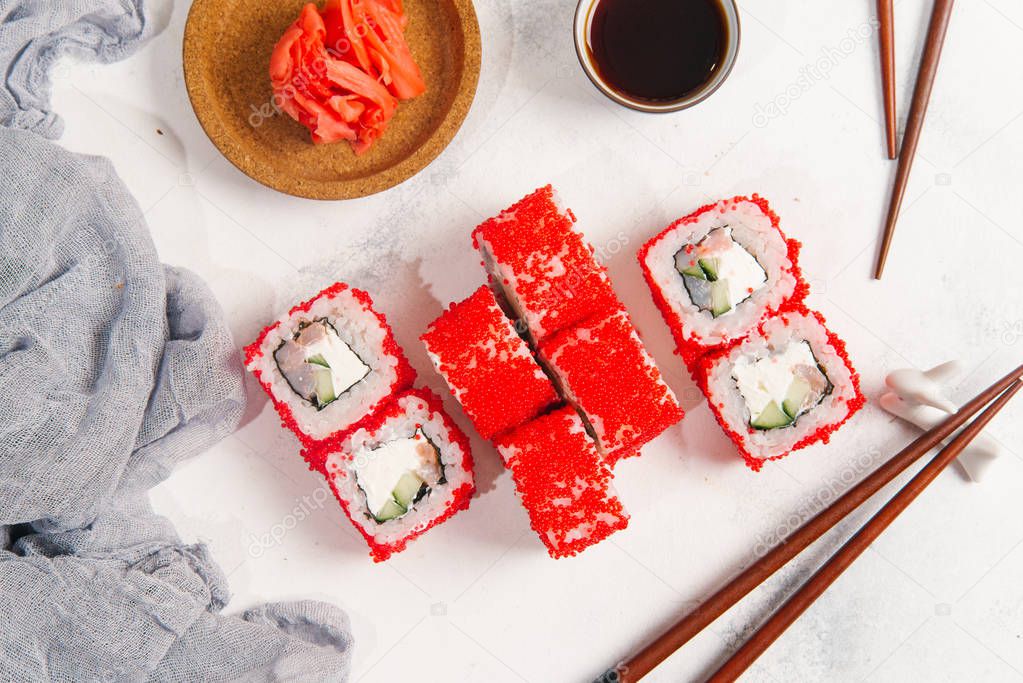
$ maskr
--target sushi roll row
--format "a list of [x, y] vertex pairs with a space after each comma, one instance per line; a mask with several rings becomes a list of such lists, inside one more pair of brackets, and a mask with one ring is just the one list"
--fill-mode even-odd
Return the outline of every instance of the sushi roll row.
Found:
[[480, 252], [491, 285], [501, 303], [554, 382], [559, 394], [575, 407], [597, 441], [597, 448], [610, 467], [620, 459], [638, 454], [640, 447], [683, 418], [682, 409], [640, 340], [594, 251], [574, 225], [577, 220], [571, 211], [560, 207], [551, 185], [539, 189], [473, 230], [473, 242]]
[[466, 507], [474, 491], [473, 462], [467, 438], [443, 411], [439, 398], [428, 391], [412, 389], [416, 376], [383, 316], [374, 310], [370, 295], [338, 282], [288, 312], [265, 329], [245, 351], [245, 363], [270, 398], [284, 426], [294, 432], [303, 446], [302, 454], [311, 468], [325, 476], [346, 515], [368, 542], [373, 560], [382, 561], [405, 548], [407, 542]]
[[798, 265], [799, 243], [784, 236], [777, 216], [764, 199], [755, 195], [724, 200], [701, 208], [673, 223], [641, 248], [638, 257], [654, 299], [674, 337], [679, 353], [708, 399], [712, 412], [751, 468], [758, 471], [766, 460], [781, 458], [793, 450], [824, 441], [864, 404], [858, 377], [849, 360], [843, 342], [826, 328], [823, 317], [803, 305], [808, 289]]
[[421, 335], [429, 356], [478, 431], [494, 443], [508, 467], [531, 524], [553, 558], [573, 555], [628, 525], [628, 515], [613, 489], [611, 467], [621, 458], [638, 454], [640, 447], [682, 418], [683, 412], [646, 351], [591, 248], [574, 227], [575, 217], [557, 206], [551, 187], [542, 188], [478, 227], [473, 233], [474, 245], [480, 250], [490, 281], [464, 300], [453, 304]]

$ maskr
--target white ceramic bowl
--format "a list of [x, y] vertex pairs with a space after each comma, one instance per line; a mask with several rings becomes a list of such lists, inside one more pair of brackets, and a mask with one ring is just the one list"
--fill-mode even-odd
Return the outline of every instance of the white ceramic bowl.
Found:
[[594, 8], [600, 0], [579, 0], [575, 14], [574, 27], [575, 46], [579, 61], [584, 71], [593, 84], [606, 96], [619, 104], [640, 111], [655, 113], [673, 112], [694, 106], [706, 99], [718, 89], [731, 72], [737, 57], [740, 41], [740, 20], [735, 0], [719, 0], [724, 16], [727, 39], [723, 62], [706, 83], [679, 99], [659, 101], [632, 98], [617, 91], [603, 79], [593, 62], [588, 43]]

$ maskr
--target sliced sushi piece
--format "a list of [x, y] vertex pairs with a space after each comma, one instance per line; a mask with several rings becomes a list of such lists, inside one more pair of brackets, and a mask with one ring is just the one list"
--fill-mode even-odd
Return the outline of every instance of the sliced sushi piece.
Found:
[[619, 311], [611, 315], [592, 319], [558, 333], [540, 345], [540, 354], [556, 378], [565, 398], [575, 406], [588, 425], [607, 464], [612, 467], [618, 459], [638, 454], [638, 448], [683, 418], [683, 411], [652, 359], [646, 351], [626, 313]]
[[735, 443], [750, 467], [759, 471], [764, 461], [782, 457], [792, 451], [817, 442], [824, 442], [864, 404], [858, 376], [848, 359], [843, 341], [826, 329], [823, 316], [805, 309], [784, 312], [766, 321], [745, 340], [731, 347], [712, 352], [700, 359], [696, 375], [717, 420]]
[[514, 479], [518, 495], [529, 516], [531, 526], [554, 559], [574, 555], [626, 526], [629, 518], [612, 485], [612, 474], [603, 461], [577, 413], [566, 405], [498, 437], [495, 443]]
[[530, 420], [559, 401], [553, 385], [535, 359], [528, 345], [518, 334], [499, 306], [491, 290], [483, 285], [468, 298], [452, 305], [433, 322], [421, 338], [432, 361], [481, 435], [487, 439]]
[[553, 190], [549, 185], [537, 190], [500, 214], [477, 227], [473, 233], [474, 244], [480, 252], [494, 288], [502, 294], [513, 316], [522, 320], [532, 341], [540, 341], [552, 334], [592, 316], [609, 313], [622, 307], [608, 280], [604, 269], [596, 260], [592, 248], [573, 226], [575, 218], [571, 211], [561, 209], [556, 202]]
[[398, 392], [411, 387], [416, 375], [395, 340], [383, 316], [373, 310], [370, 295], [341, 283], [337, 283], [300, 305], [265, 329], [256, 341], [245, 349], [246, 366], [254, 375], [270, 397], [284, 425], [296, 433], [305, 446], [336, 438]]
[[379, 562], [404, 549], [409, 541], [468, 506], [475, 489], [472, 458], [468, 440], [444, 412], [439, 397], [426, 390], [411, 390], [400, 395], [368, 418], [334, 447], [328, 447], [322, 455], [325, 474], [342, 508], [369, 545], [372, 558]]
[[805, 298], [807, 287], [802, 281], [797, 262], [799, 243], [786, 238], [779, 227], [779, 219], [764, 199], [754, 195], [750, 198], [740, 196], [705, 206], [677, 221], [642, 247], [638, 257], [655, 302], [671, 330], [680, 353], [691, 368], [699, 355], [741, 339], [755, 329], [762, 321], [790, 305], [796, 305]]

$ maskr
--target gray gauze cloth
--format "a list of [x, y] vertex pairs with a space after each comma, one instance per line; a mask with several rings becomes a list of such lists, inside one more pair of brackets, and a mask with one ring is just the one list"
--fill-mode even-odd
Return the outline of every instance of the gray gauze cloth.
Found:
[[63, 681], [346, 680], [350, 671], [351, 638], [346, 615], [336, 607], [312, 601], [270, 604], [231, 618], [219, 614], [229, 598], [226, 579], [203, 544], [183, 544], [168, 521], [152, 512], [146, 492], [171, 473], [176, 464], [217, 442], [236, 428], [245, 406], [240, 361], [222, 312], [204, 283], [188, 271], [161, 266], [139, 209], [107, 160], [71, 154], [35, 133], [54, 134], [54, 116], [49, 111], [42, 68], [54, 57], [69, 50], [106, 59], [126, 54], [145, 33], [142, 3], [97, 0], [0, 2], [0, 61], [5, 77], [0, 120], [35, 132], [0, 127], [0, 681]]

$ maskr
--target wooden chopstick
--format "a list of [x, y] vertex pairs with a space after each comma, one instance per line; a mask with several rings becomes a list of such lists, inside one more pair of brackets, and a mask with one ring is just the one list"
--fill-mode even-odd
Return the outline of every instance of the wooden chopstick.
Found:
[[825, 591], [938, 476], [1023, 386], [1023, 382], [1016, 381], [950, 443], [944, 448], [883, 507], [791, 597], [771, 617], [743, 646], [732, 655], [719, 670], [708, 679], [708, 683], [724, 683], [734, 681], [808, 608], [822, 595]]
[[885, 125], [887, 150], [888, 158], [894, 160], [897, 156], [896, 127], [896, 102], [895, 81], [893, 0], [878, 0], [877, 4], [879, 24], [880, 58]]
[[918, 73], [909, 115], [901, 149], [881, 244], [874, 275], [879, 280], [882, 276], [921, 132], [953, 6], [954, 0], [935, 0], [928, 29], [925, 46]]
[[979, 394], [939, 425], [924, 433], [822, 511], [798, 528], [779, 544], [637, 653], [608, 672], [608, 679], [628, 683], [638, 681], [811, 544], [837, 524], [849, 513], [893, 480], [910, 465], [944, 440], [1023, 375], [1023, 364]]

